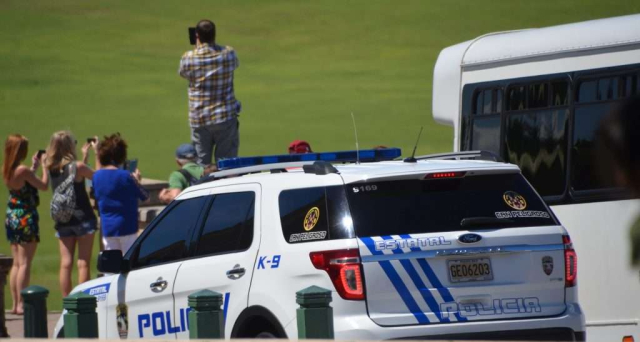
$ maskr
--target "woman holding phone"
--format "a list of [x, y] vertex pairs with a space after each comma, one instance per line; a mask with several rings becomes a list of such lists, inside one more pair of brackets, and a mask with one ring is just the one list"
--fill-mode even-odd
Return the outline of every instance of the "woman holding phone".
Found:
[[119, 134], [113, 134], [100, 141], [97, 148], [98, 160], [101, 165], [100, 170], [96, 171], [93, 177], [93, 185], [95, 197], [98, 205], [101, 220], [102, 240], [105, 250], [120, 250], [125, 254], [137, 237], [138, 225], [138, 200], [144, 200], [148, 199], [148, 194], [140, 185], [141, 176], [138, 168], [132, 173], [121, 168], [125, 163], [127, 156], [127, 144]]
[[44, 171], [39, 179], [35, 173], [46, 156], [34, 154], [32, 158], [32, 166], [28, 167], [20, 163], [25, 160], [28, 153], [28, 139], [20, 134], [11, 134], [5, 142], [3, 169], [3, 180], [9, 191], [9, 200], [6, 212], [5, 226], [7, 239], [10, 243], [13, 262], [10, 274], [10, 289], [13, 301], [11, 312], [15, 314], [23, 314], [23, 303], [20, 291], [29, 285], [31, 264], [39, 241], [39, 217], [37, 209], [39, 202], [38, 190], [45, 191], [48, 186], [48, 174]]
[[77, 141], [69, 131], [59, 131], [52, 135], [47, 151], [47, 158], [45, 166], [50, 175], [53, 193], [63, 192], [67, 189], [74, 192], [75, 201], [70, 208], [62, 208], [74, 213], [68, 217], [60, 218], [52, 214], [55, 224], [56, 236], [59, 240], [60, 261], [59, 280], [62, 297], [68, 296], [72, 289], [71, 276], [75, 251], [77, 246], [78, 251], [77, 266], [79, 284], [90, 280], [90, 263], [94, 239], [94, 234], [97, 229], [97, 220], [89, 201], [85, 186], [85, 179], [91, 179], [94, 173], [93, 169], [87, 165], [88, 154], [92, 146], [88, 141], [82, 147], [82, 161], [76, 161], [76, 147]]

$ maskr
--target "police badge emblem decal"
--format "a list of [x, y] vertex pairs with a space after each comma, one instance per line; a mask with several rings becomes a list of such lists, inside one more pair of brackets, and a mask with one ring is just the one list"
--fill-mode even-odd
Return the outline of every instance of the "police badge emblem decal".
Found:
[[516, 210], [523, 210], [527, 207], [527, 203], [523, 196], [513, 191], [506, 191], [503, 195], [503, 199], [508, 206]]
[[542, 259], [542, 266], [543, 270], [546, 275], [550, 275], [552, 272], [554, 267], [553, 258], [550, 256], [544, 256]]
[[303, 223], [303, 227], [305, 231], [309, 231], [313, 229], [316, 225], [318, 222], [320, 218], [320, 212], [318, 207], [312, 207], [307, 213], [304, 219]]

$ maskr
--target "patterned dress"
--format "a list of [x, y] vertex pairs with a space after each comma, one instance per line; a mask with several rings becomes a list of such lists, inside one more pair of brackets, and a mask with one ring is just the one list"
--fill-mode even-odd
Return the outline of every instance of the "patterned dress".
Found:
[[39, 203], [39, 198], [38, 191], [27, 182], [23, 187], [18, 190], [9, 190], [9, 198], [8, 207], [6, 213], [5, 227], [6, 231], [7, 239], [11, 244], [18, 243], [40, 242], [39, 231], [39, 216], [37, 210]]

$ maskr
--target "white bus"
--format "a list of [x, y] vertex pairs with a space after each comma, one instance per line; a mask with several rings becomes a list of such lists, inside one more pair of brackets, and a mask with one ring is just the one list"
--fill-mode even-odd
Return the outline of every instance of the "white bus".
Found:
[[454, 126], [454, 151], [488, 150], [498, 154], [507, 162], [519, 165], [523, 173], [544, 198], [569, 232], [578, 255], [579, 298], [586, 317], [588, 341], [622, 341], [627, 335], [640, 340], [640, 272], [630, 265], [629, 227], [640, 211], [640, 202], [597, 177], [594, 157], [594, 132], [600, 120], [614, 105], [634, 94], [640, 94], [640, 14], [544, 28], [492, 33], [446, 48], [441, 52], [435, 65], [433, 87], [433, 116], [437, 122]]

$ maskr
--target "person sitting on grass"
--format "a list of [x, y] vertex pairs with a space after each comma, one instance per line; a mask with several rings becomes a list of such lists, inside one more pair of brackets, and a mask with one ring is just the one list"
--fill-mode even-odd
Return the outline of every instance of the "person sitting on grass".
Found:
[[204, 172], [204, 168], [196, 163], [197, 155], [196, 151], [193, 145], [189, 144], [181, 144], [176, 151], [176, 162], [180, 168], [180, 169], [171, 173], [169, 179], [169, 187], [160, 191], [159, 198], [163, 203], [169, 203], [185, 189], [201, 178]]

